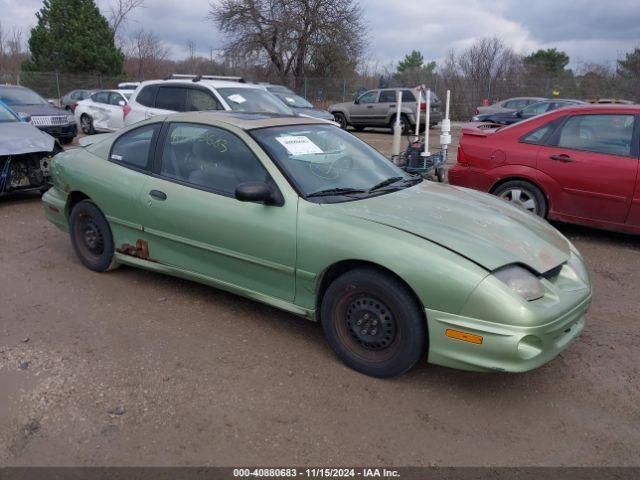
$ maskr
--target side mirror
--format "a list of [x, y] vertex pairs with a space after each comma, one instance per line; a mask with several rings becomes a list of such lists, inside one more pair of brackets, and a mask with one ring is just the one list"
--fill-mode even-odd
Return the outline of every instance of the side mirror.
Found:
[[523, 114], [522, 110], [518, 110], [520, 111], [515, 112], [515, 116], [520, 117], [520, 119], [523, 115]]
[[240, 201], [245, 202], [252, 202], [263, 203], [266, 205], [282, 205], [282, 201], [272, 186], [264, 182], [245, 182], [238, 184], [235, 190], [235, 198]]
[[354, 100], [354, 104], [360, 104], [360, 99], [359, 97]]
[[124, 100], [120, 100], [119, 102], [118, 100], [118, 105], [122, 107], [124, 107], [126, 103], [125, 102]]

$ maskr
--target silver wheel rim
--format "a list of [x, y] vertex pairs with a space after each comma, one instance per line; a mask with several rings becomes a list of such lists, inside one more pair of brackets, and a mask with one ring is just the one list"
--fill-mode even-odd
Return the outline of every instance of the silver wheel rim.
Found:
[[90, 129], [90, 121], [89, 117], [85, 116], [84, 115], [81, 119], [81, 126], [84, 133], [88, 133]]
[[532, 192], [522, 187], [515, 187], [506, 190], [500, 193], [499, 197], [512, 203], [523, 209], [528, 211], [537, 215], [539, 214], [539, 206]]

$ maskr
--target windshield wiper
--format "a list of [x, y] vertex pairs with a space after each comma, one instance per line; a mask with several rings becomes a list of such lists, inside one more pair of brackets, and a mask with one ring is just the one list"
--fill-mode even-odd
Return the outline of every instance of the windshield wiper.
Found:
[[338, 187], [334, 188], [322, 190], [308, 194], [307, 198], [313, 197], [328, 196], [344, 195], [362, 193], [367, 193], [367, 191], [360, 189], [344, 187]]
[[384, 180], [371, 187], [367, 192], [371, 192], [387, 186], [397, 182], [401, 180], [405, 177], [396, 176], [398, 177], [391, 177]]

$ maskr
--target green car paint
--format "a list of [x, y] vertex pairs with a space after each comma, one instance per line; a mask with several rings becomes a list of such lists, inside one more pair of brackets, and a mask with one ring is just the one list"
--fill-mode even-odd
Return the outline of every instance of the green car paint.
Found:
[[[200, 282], [254, 299], [312, 319], [316, 319], [319, 292], [328, 273], [341, 266], [373, 264], [398, 276], [409, 286], [423, 306], [428, 328], [429, 362], [461, 369], [484, 371], [523, 371], [538, 367], [552, 359], [580, 334], [591, 299], [591, 287], [583, 260], [570, 242], [543, 220], [494, 197], [474, 191], [427, 182], [381, 195], [320, 204], [304, 197], [257, 141], [253, 131], [274, 125], [323, 125], [323, 121], [297, 118], [254, 119], [212, 114], [181, 114], [148, 120], [116, 134], [102, 135], [86, 147], [56, 155], [52, 167], [54, 186], [42, 197], [47, 218], [66, 232], [71, 202], [79, 196], [90, 198], [106, 216], [112, 231], [118, 262]], [[217, 126], [234, 134], [254, 152], [284, 198], [281, 206], [245, 202], [128, 168], [108, 160], [111, 145], [122, 133], [145, 125], [166, 122], [190, 122]], [[539, 275], [544, 291], [542, 297], [529, 302], [491, 274], [498, 269], [512, 264], [523, 265]], [[459, 331], [482, 337], [482, 344], [451, 338], [449, 331]], [[131, 255], [130, 245], [146, 244], [146, 258]], [[166, 192], [168, 201], [159, 201], [149, 196], [151, 189]]]

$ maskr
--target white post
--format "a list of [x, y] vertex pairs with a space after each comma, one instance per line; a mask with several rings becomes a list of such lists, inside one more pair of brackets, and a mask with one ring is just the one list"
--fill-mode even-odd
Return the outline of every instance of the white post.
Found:
[[429, 147], [429, 137], [430, 115], [430, 107], [431, 93], [430, 89], [427, 89], [426, 98], [426, 115], [425, 120], [426, 124], [425, 128], [424, 145], [424, 151], [422, 155], [426, 157], [430, 156]]
[[446, 95], [446, 102], [445, 117], [441, 123], [441, 129], [440, 142], [442, 149], [446, 151], [451, 143], [451, 134], [450, 136], [451, 125], [449, 117], [450, 103], [450, 90], [447, 90]]
[[415, 132], [415, 136], [418, 137], [419, 136], [420, 124], [421, 109], [422, 97], [422, 90], [420, 89], [418, 93], [417, 106], [416, 123]]
[[402, 133], [400, 119], [401, 121], [402, 95], [402, 91], [398, 90], [396, 95], [397, 111], [394, 125], [393, 130], [392, 153], [392, 161], [399, 158], [400, 153], [400, 149], [401, 137]]

